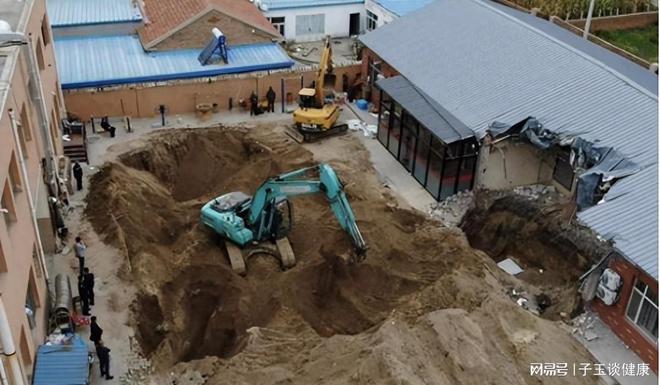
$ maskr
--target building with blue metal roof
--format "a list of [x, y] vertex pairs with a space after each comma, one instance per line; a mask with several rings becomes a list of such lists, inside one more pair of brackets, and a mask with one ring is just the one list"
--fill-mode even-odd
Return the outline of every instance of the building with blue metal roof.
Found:
[[140, 22], [144, 19], [139, 8], [135, 5], [133, 0], [47, 0], [47, 9], [51, 26], [56, 29], [58, 28], [84, 26], [117, 23], [128, 23]]
[[88, 385], [90, 377], [90, 368], [89, 353], [87, 345], [77, 333], [69, 343], [60, 345], [41, 345], [38, 349], [35, 362], [33, 385]]
[[[577, 167], [584, 153], [601, 154], [612, 149], [626, 166], [626, 173], [619, 172], [620, 163], [604, 166], [597, 155], [587, 167], [588, 173], [596, 172], [599, 198], [577, 214], [577, 220], [592, 229], [602, 238], [611, 242], [616, 261], [609, 265], [624, 277], [618, 306], [609, 308], [596, 299], [594, 303], [602, 305], [603, 315], [627, 327], [614, 330], [621, 335], [635, 336], [634, 341], [629, 340], [644, 361], [657, 363], [657, 345], [645, 345], [648, 336], [657, 339], [657, 323], [645, 323], [639, 315], [653, 311], [657, 320], [658, 238], [658, 80], [657, 75], [550, 22], [490, 1], [476, 0], [435, 0], [426, 6], [362, 36], [361, 40], [368, 49], [362, 62], [373, 101], [379, 102], [378, 78], [396, 75], [403, 77], [416, 89], [468, 127], [479, 137], [483, 137], [494, 121], [514, 124], [533, 115], [545, 130], [565, 143], [580, 143], [581, 147], [558, 146], [566, 155], [534, 151], [531, 146], [509, 146], [506, 156], [506, 168], [502, 174], [504, 156], [497, 151], [482, 151], [479, 166], [480, 184], [485, 187], [492, 181], [520, 184], [543, 182], [554, 184], [573, 195], [583, 181], [577, 177], [586, 172]], [[382, 126], [389, 132], [378, 135], [389, 144], [393, 141], [400, 148], [390, 149], [397, 156], [401, 156], [403, 145], [399, 145], [403, 132], [391, 127], [391, 120]], [[516, 176], [516, 160], [521, 160], [520, 176]], [[529, 174], [523, 170], [539, 170]]]
[[294, 63], [277, 43], [254, 44], [228, 47], [228, 64], [219, 63], [202, 66], [198, 60], [201, 49], [185, 49], [157, 52], [145, 52], [138, 37], [134, 35], [111, 36], [62, 37], [56, 40], [55, 45], [60, 81], [63, 89], [72, 89], [118, 85], [216, 76], [292, 67]]

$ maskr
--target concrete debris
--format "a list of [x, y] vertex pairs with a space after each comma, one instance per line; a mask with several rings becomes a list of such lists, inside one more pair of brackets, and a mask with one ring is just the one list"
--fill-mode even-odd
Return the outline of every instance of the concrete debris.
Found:
[[573, 326], [573, 333], [583, 338], [588, 341], [590, 341], [598, 337], [593, 331], [595, 321], [595, 317], [591, 314], [587, 312], [585, 312], [572, 320], [571, 323]]
[[470, 190], [465, 192], [461, 192], [449, 197], [443, 201], [432, 205], [429, 211], [431, 217], [440, 221], [447, 227], [458, 227], [466, 213], [475, 206], [474, 199], [474, 195]]
[[552, 195], [557, 193], [555, 186], [550, 186], [539, 184], [534, 185], [520, 186], [514, 188], [513, 192], [517, 195], [525, 197], [531, 200], [537, 200], [541, 198], [545, 200]]
[[357, 131], [361, 131], [365, 137], [375, 138], [377, 133], [377, 126], [372, 124], [366, 124], [365, 122], [358, 119], [352, 119], [347, 121], [348, 126], [350, 130]]

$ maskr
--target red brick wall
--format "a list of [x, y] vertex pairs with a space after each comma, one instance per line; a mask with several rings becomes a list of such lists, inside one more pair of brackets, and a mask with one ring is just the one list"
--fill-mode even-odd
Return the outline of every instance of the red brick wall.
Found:
[[599, 299], [594, 299], [592, 303], [592, 308], [599, 314], [601, 318], [615, 333], [619, 338], [645, 362], [649, 364], [655, 373], [658, 373], [658, 350], [657, 343], [642, 333], [633, 322], [626, 317], [627, 306], [630, 299], [633, 286], [638, 279], [644, 282], [657, 293], [658, 289], [657, 281], [651, 278], [643, 272], [623, 259], [619, 258], [610, 262], [609, 267], [617, 272], [621, 277], [623, 281], [623, 285], [619, 301], [614, 306], [607, 306]]
[[253, 27], [239, 20], [230, 17], [220, 12], [213, 10], [194, 22], [178, 31], [171, 36], [154, 46], [154, 50], [164, 50], [188, 48], [203, 48], [210, 40], [212, 36], [211, 30], [215, 27], [219, 28], [226, 37], [228, 45], [238, 45], [265, 42], [269, 42], [276, 37]]
[[[590, 32], [620, 30], [637, 28], [641, 28], [658, 23], [658, 11], [653, 12], [647, 12], [613, 16], [596, 17], [591, 19]], [[570, 23], [580, 28], [584, 28], [586, 21], [584, 18], [579, 20], [569, 20]]]
[[398, 75], [399, 74], [395, 69], [385, 62], [371, 50], [365, 47], [362, 52], [362, 68], [361, 72], [362, 76], [363, 92], [363, 97], [367, 100], [367, 96], [370, 92], [371, 96], [368, 100], [378, 107], [380, 99], [379, 98], [380, 94], [378, 90], [375, 86], [369, 86], [368, 77], [370, 74], [369, 67], [369, 63], [381, 61], [381, 70], [386, 78]]

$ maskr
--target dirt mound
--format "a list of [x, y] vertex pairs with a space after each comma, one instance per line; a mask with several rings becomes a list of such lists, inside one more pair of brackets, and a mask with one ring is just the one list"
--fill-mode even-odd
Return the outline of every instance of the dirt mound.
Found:
[[[142, 349], [160, 369], [175, 367], [179, 374], [210, 384], [235, 383], [266, 384], [285, 383], [451, 383], [458, 380], [484, 379], [476, 374], [466, 375], [467, 369], [491, 373], [496, 384], [521, 383], [528, 364], [511, 341], [528, 338], [518, 322], [503, 330], [509, 318], [498, 314], [492, 303], [506, 303], [514, 319], [522, 312], [506, 296], [502, 275], [487, 256], [471, 248], [461, 232], [448, 230], [418, 213], [401, 207], [395, 198], [380, 184], [363, 147], [351, 137], [334, 138], [337, 159], [327, 159], [344, 182], [360, 228], [369, 246], [365, 263], [350, 265], [341, 257], [351, 251], [351, 245], [322, 196], [311, 196], [293, 200], [294, 224], [289, 237], [298, 262], [295, 267], [282, 273], [273, 257], [258, 254], [248, 260], [246, 278], [232, 273], [219, 237], [199, 224], [199, 209], [208, 199], [230, 191], [253, 192], [266, 177], [316, 163], [309, 151], [282, 135], [266, 128], [252, 130], [216, 128], [172, 131], [151, 136], [143, 147], [122, 155], [118, 162], [106, 164], [93, 179], [86, 212], [96, 231], [127, 252], [128, 275], [141, 292], [133, 304], [134, 322]], [[583, 353], [567, 335], [557, 337], [570, 359]], [[515, 368], [514, 381], [496, 379], [500, 365], [517, 357], [504, 368]], [[472, 351], [460, 345], [467, 339], [482, 362], [468, 363]], [[442, 321], [433, 321], [430, 312], [448, 308]], [[443, 330], [446, 319], [451, 319], [453, 327]]]

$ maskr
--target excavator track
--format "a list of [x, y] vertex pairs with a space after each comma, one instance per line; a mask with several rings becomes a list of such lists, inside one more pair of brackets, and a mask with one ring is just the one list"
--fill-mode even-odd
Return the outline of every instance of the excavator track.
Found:
[[295, 266], [296, 262], [295, 255], [293, 251], [290, 243], [287, 237], [284, 237], [276, 240], [276, 245], [278, 250], [282, 268], [285, 270]]
[[225, 245], [231, 266], [233, 271], [241, 275], [246, 275], [246, 266], [242, 251], [237, 245], [230, 241], [226, 240]]
[[340, 124], [336, 125], [329, 129], [321, 131], [314, 131], [301, 129], [297, 127], [287, 127], [286, 132], [289, 136], [299, 143], [310, 143], [315, 142], [324, 138], [340, 134], [345, 132], [349, 129], [347, 124]]

